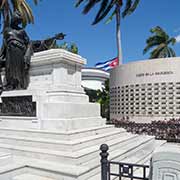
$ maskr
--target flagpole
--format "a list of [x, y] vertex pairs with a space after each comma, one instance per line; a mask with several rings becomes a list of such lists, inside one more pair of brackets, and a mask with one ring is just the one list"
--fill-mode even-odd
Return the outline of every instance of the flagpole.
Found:
[[116, 7], [116, 34], [117, 48], [118, 65], [121, 65], [122, 63], [122, 53], [121, 38], [120, 23], [120, 8], [118, 4]]

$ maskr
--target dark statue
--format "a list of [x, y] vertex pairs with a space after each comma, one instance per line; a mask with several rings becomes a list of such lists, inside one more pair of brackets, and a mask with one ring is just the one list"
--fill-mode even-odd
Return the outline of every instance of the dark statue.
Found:
[[60, 40], [64, 39], [65, 35], [66, 34], [60, 33], [55, 35], [54, 37], [48, 38], [44, 40], [40, 40], [30, 41], [30, 40], [24, 29], [20, 26], [22, 23], [22, 19], [21, 14], [17, 11], [15, 11], [12, 16], [11, 22], [10, 25], [5, 28], [3, 32], [3, 44], [0, 53], [0, 70], [5, 67], [5, 83], [3, 82], [2, 84], [2, 80], [0, 76], [0, 92], [2, 93], [3, 90], [14, 90], [27, 89], [29, 82], [29, 71], [30, 65], [31, 55], [33, 55], [33, 52], [38, 52], [46, 50], [55, 47], [56, 43], [56, 40]]
[[5, 77], [6, 81], [4, 89], [6, 90], [25, 89], [27, 88], [29, 81], [29, 71], [31, 56], [33, 53], [31, 43], [28, 36], [23, 28], [19, 26], [22, 22], [22, 18], [19, 12], [15, 11], [17, 12], [14, 12], [11, 21], [10, 26], [6, 27], [3, 32], [3, 44], [1, 49], [0, 58], [0, 62], [1, 68], [5, 66]]
[[[0, 95], [4, 91], [12, 90], [16, 90], [27, 89], [29, 82], [29, 72], [31, 57], [33, 54], [33, 52], [37, 52], [45, 50], [52, 48], [56, 46], [56, 40], [60, 40], [64, 39], [65, 34], [60, 33], [51, 38], [45, 39], [46, 40], [31, 41], [25, 31], [21, 26], [22, 20], [21, 14], [16, 10], [12, 15], [11, 21], [10, 25], [4, 28], [3, 33], [3, 42], [2, 47], [0, 51], [0, 71], [1, 71], [5, 71], [5, 79], [2, 83], [1, 72], [0, 73]], [[33, 103], [32, 96], [18, 96], [16, 97], [1, 97], [2, 101], [0, 104], [0, 116], [21, 116], [36, 117], [36, 102]]]

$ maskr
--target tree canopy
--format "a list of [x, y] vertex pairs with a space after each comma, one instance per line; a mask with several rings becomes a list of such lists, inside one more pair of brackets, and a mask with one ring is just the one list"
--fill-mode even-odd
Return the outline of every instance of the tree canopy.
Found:
[[[77, 8], [80, 4], [85, 3], [84, 9], [83, 10], [83, 14], [87, 14], [95, 5], [99, 5], [99, 9], [92, 24], [94, 24], [93, 25], [98, 23], [103, 19], [111, 12], [113, 13], [109, 16], [108, 20], [111, 20], [116, 14], [117, 7], [120, 8], [124, 5], [124, 1], [122, 0], [77, 0], [76, 5]], [[138, 5], [140, 0], [126, 0], [125, 3], [124, 10], [122, 12], [122, 17], [124, 17], [131, 14], [135, 10]]]
[[[1, 18], [3, 22], [3, 26], [5, 27], [5, 26], [9, 25], [12, 15], [13, 12], [15, 11], [19, 11], [22, 17], [23, 21], [23, 26], [25, 26], [29, 23], [34, 23], [34, 19], [33, 15], [32, 10], [26, 0], [0, 0], [0, 18]], [[37, 4], [39, 0], [33, 0], [34, 3]]]
[[175, 57], [176, 55], [175, 51], [170, 47], [176, 43], [176, 39], [174, 37], [170, 37], [161, 27], [157, 26], [153, 28], [150, 31], [153, 35], [149, 37], [146, 41], [146, 45], [147, 44], [143, 51], [143, 54], [147, 53], [149, 51], [153, 48], [154, 48], [150, 53], [150, 59], [157, 58]]

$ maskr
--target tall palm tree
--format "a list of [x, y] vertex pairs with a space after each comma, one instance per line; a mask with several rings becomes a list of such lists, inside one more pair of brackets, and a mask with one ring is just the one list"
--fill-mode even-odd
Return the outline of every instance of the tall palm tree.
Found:
[[174, 45], [176, 43], [176, 39], [173, 37], [169, 37], [169, 36], [161, 27], [157, 26], [156, 27], [151, 29], [150, 31], [153, 35], [146, 40], [147, 45], [146, 46], [143, 51], [143, 54], [147, 53], [150, 49], [155, 48], [151, 51], [150, 55], [150, 59], [157, 58], [175, 57], [176, 55], [176, 54], [170, 45]]
[[[113, 17], [116, 17], [116, 32], [117, 50], [118, 54], [119, 64], [122, 64], [122, 55], [121, 40], [120, 25], [121, 15], [122, 15], [123, 18], [131, 14], [135, 10], [138, 5], [140, 0], [76, 0], [76, 7], [77, 7], [84, 2], [86, 3], [86, 4], [83, 10], [83, 14], [87, 14], [95, 5], [99, 4], [100, 7], [98, 11], [92, 24], [94, 25], [98, 23], [103, 19], [111, 12], [113, 13], [109, 16], [107, 23], [113, 19]], [[121, 12], [121, 10], [123, 6], [124, 1], [125, 1], [125, 7], [124, 9], [121, 14]]]
[[[17, 10], [21, 13], [23, 20], [23, 26], [26, 26], [28, 22], [29, 23], [34, 23], [34, 18], [32, 12], [32, 11], [26, 0], [0, 0], [0, 18], [3, 17], [3, 24], [5, 28], [8, 24], [9, 25], [12, 13]], [[33, 0], [36, 5], [38, 2], [38, 0]]]

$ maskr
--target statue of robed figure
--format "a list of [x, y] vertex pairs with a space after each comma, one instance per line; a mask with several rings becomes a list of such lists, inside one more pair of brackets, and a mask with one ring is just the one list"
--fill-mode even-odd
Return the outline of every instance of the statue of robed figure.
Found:
[[1, 68], [5, 66], [5, 78], [6, 82], [4, 88], [6, 90], [14, 90], [25, 89], [28, 87], [29, 81], [29, 72], [31, 56], [33, 53], [32, 46], [29, 38], [27, 34], [23, 28], [18, 25], [22, 24], [22, 19], [21, 14], [17, 11], [15, 11], [12, 16], [11, 22], [9, 26], [4, 29], [3, 34], [3, 42], [0, 55], [0, 62]]
[[56, 44], [56, 40], [60, 40], [64, 39], [65, 34], [61, 33], [56, 34], [54, 37], [48, 38], [44, 40], [40, 40], [30, 41], [30, 40], [27, 34], [24, 29], [20, 26], [22, 23], [22, 19], [21, 14], [17, 11], [15, 11], [12, 16], [10, 25], [6, 27], [5, 28], [3, 32], [3, 42], [2, 47], [0, 53], [0, 69], [5, 68], [5, 83], [3, 82], [2, 84], [2, 80], [0, 76], [0, 93], [4, 90], [14, 90], [27, 89], [29, 82], [29, 72], [31, 56], [33, 55], [33, 52], [38, 52], [49, 49], [53, 48]]

